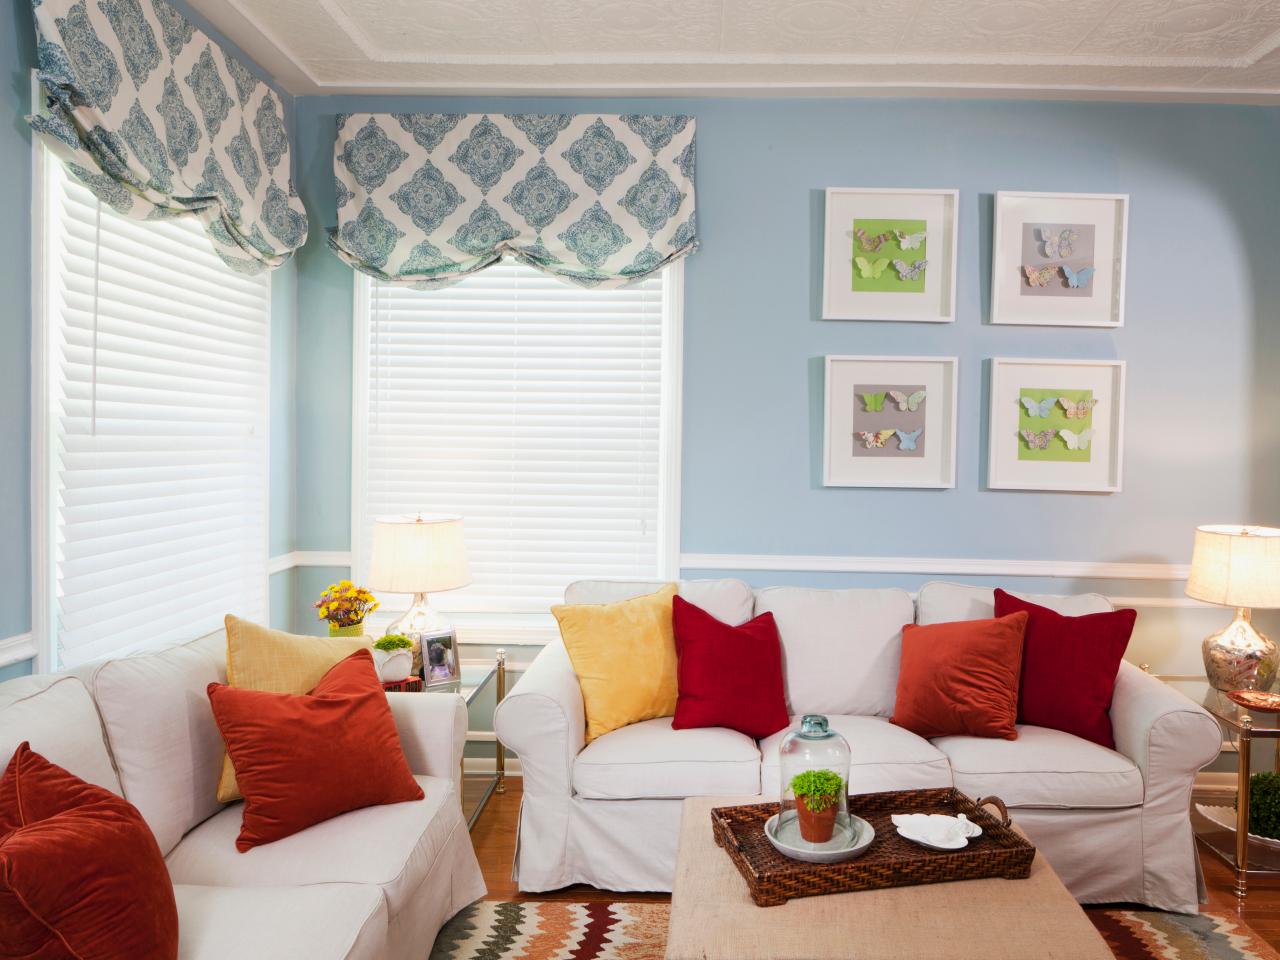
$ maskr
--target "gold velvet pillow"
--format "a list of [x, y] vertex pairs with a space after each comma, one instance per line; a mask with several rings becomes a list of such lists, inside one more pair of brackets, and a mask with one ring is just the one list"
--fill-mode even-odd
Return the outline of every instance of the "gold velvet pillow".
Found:
[[583, 694], [587, 725], [586, 742], [614, 730], [639, 721], [674, 715], [677, 702], [677, 661], [672, 623], [672, 603], [678, 589], [672, 583], [654, 594], [608, 604], [559, 605], [552, 608]]
[[[228, 615], [224, 619], [227, 638], [227, 684], [232, 687], [275, 693], [302, 695], [309, 693], [330, 668], [357, 650], [371, 646], [372, 637], [322, 637], [295, 635], [265, 627]], [[217, 789], [217, 799], [224, 803], [242, 799], [230, 758], [224, 753], [222, 769]], [[281, 731], [282, 738], [287, 739], [287, 731]]]

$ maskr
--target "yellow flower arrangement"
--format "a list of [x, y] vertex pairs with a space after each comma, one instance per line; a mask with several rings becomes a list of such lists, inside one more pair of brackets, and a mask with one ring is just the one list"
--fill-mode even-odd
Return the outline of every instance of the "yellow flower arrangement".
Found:
[[326, 588], [314, 605], [318, 612], [318, 619], [325, 620], [338, 627], [350, 627], [360, 625], [367, 616], [379, 607], [379, 602], [369, 590], [355, 585], [350, 580], [343, 580]]

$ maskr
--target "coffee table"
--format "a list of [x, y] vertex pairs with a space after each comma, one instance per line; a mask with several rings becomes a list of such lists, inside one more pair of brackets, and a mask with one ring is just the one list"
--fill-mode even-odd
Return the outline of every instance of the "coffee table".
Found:
[[710, 817], [712, 807], [759, 802], [758, 798], [692, 798], [684, 801], [666, 956], [666, 960], [1006, 960], [1112, 960], [1114, 955], [1039, 852], [1026, 880], [989, 879], [802, 898], [775, 907], [756, 907], [744, 880], [713, 838]]

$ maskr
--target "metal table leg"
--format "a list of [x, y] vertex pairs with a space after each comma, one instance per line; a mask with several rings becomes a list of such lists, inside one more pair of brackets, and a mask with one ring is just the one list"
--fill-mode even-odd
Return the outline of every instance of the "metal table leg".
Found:
[[1248, 857], [1248, 846], [1250, 811], [1250, 770], [1252, 737], [1251, 732], [1252, 719], [1246, 716], [1242, 718], [1242, 725], [1238, 740], [1238, 771], [1237, 818], [1235, 844], [1235, 895], [1243, 900], [1247, 895]]

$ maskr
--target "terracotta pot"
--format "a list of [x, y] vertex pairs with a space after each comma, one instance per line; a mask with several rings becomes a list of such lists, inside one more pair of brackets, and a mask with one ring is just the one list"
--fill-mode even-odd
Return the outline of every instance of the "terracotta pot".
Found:
[[830, 841], [833, 835], [837, 808], [833, 798], [822, 798], [830, 801], [829, 806], [821, 812], [815, 813], [808, 808], [807, 797], [801, 795], [796, 798], [796, 808], [801, 836], [803, 840], [813, 843], [824, 843]]

